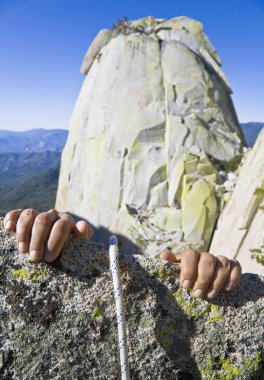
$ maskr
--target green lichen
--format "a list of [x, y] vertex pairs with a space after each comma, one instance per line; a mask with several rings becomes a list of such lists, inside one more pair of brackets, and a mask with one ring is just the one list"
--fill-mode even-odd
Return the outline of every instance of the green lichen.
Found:
[[236, 380], [241, 379], [241, 377], [247, 374], [251, 375], [259, 371], [261, 362], [261, 357], [260, 353], [256, 353], [256, 354], [248, 356], [247, 357], [243, 365], [239, 366], [233, 362], [235, 360], [229, 357], [221, 356], [217, 359], [207, 358], [207, 364], [206, 368], [200, 368], [199, 370], [204, 380], [213, 380], [217, 379], [222, 380]]
[[208, 321], [212, 323], [217, 322], [219, 322], [223, 320], [223, 315], [219, 313], [219, 310], [217, 306], [213, 304], [210, 304], [210, 307], [208, 311], [209, 315]]
[[257, 196], [257, 200], [258, 208], [262, 210], [264, 210], [264, 205], [261, 205], [262, 202], [264, 198], [264, 181], [263, 181], [261, 186], [260, 186], [255, 189], [254, 194], [255, 195]]
[[162, 271], [156, 272], [155, 271], [154, 276], [164, 281], [165, 280], [170, 276], [170, 273], [164, 269], [160, 270]]
[[169, 300], [175, 299], [179, 307], [183, 309], [184, 313], [190, 318], [198, 318], [202, 316], [208, 316], [208, 322], [219, 322], [223, 320], [223, 316], [219, 309], [216, 305], [207, 303], [206, 302], [193, 297], [188, 297], [186, 293], [185, 294], [180, 287], [177, 291], [169, 296]]
[[175, 326], [171, 323], [166, 326], [160, 329], [156, 330], [156, 333], [157, 337], [161, 342], [165, 348], [169, 348], [168, 347], [173, 345], [174, 339]]
[[85, 268], [90, 272], [93, 270], [93, 265], [92, 264], [88, 264], [84, 266], [86, 267]]
[[251, 258], [256, 260], [256, 262], [262, 265], [264, 265], [264, 240], [263, 243], [259, 248], [250, 249], [250, 250], [252, 253]]
[[253, 358], [247, 359], [244, 364], [244, 372], [255, 372], [259, 371], [261, 363], [261, 356], [260, 352], [257, 352], [254, 358], [254, 355]]
[[92, 318], [98, 318], [103, 317], [104, 313], [105, 306], [105, 302], [102, 300], [103, 299], [99, 297], [95, 299], [95, 306], [92, 312], [91, 313]]
[[35, 268], [23, 267], [19, 269], [13, 269], [12, 272], [12, 277], [20, 280], [29, 282], [34, 283], [42, 280], [47, 278], [48, 277], [46, 272], [44, 268]]
[[103, 313], [101, 308], [97, 307], [92, 311], [91, 316], [94, 318], [98, 318], [103, 316]]
[[264, 187], [263, 185], [261, 186], [256, 188], [254, 192], [254, 195], [257, 195], [257, 198], [263, 199], [264, 195]]

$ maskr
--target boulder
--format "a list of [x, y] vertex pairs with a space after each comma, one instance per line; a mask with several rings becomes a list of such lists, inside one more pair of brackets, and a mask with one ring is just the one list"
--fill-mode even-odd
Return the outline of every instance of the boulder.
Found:
[[[166, 20], [149, 17], [134, 21], [120, 20], [111, 31], [101, 31], [92, 44], [84, 60], [82, 71], [86, 76], [72, 116], [68, 139], [62, 155], [60, 174], [55, 209], [69, 212], [89, 221], [95, 230], [94, 240], [105, 243], [109, 240], [109, 231], [117, 234], [122, 242], [122, 253], [141, 252], [150, 257], [156, 256], [161, 250], [171, 247], [177, 250], [190, 246], [202, 250], [208, 249], [215, 223], [219, 214], [221, 194], [216, 190], [221, 177], [219, 171], [233, 171], [241, 156], [245, 141], [239, 126], [230, 95], [231, 89], [222, 69], [218, 55], [204, 32], [202, 23], [186, 17], [182, 17]], [[174, 209], [177, 213], [177, 222], [168, 224]], [[160, 222], [151, 224], [150, 219], [158, 220], [161, 214]]]
[[[3, 230], [3, 218], [0, 218], [0, 378], [4, 380], [13, 379], [19, 380], [120, 379], [118, 340], [112, 281], [107, 250], [100, 245], [71, 236], [64, 245], [62, 254], [52, 265], [42, 262], [35, 264], [29, 261], [27, 255], [18, 253], [15, 242], [15, 234], [7, 235]], [[223, 292], [212, 302], [193, 298], [190, 292], [180, 287], [178, 279], [179, 267], [161, 260], [147, 259], [138, 255], [119, 255], [128, 338], [129, 364], [131, 380], [150, 379], [160, 380], [189, 379], [201, 380], [216, 379], [243, 380], [262, 380], [264, 371], [263, 328], [263, 304], [264, 286], [263, 277], [245, 273], [238, 288], [228, 294]]]
[[221, 252], [229, 258], [235, 258], [239, 260], [243, 268], [254, 273], [264, 274], [264, 176], [264, 127], [257, 139], [253, 148], [248, 154], [240, 170], [236, 185], [230, 200], [226, 204], [221, 214], [215, 230], [210, 248], [211, 252]]

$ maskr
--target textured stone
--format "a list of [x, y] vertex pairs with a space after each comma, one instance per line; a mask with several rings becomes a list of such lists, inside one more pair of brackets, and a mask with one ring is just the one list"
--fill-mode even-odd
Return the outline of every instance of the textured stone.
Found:
[[[89, 72], [85, 79], [73, 113], [68, 139], [62, 155], [60, 175], [55, 209], [69, 212], [88, 220], [94, 228], [94, 239], [101, 242], [107, 242], [109, 228], [123, 239], [122, 252], [137, 250], [154, 257], [165, 246], [174, 246], [176, 250], [189, 246], [199, 249], [207, 249], [211, 239], [213, 225], [218, 217], [220, 198], [224, 196], [226, 188], [216, 188], [222, 178], [217, 171], [233, 171], [245, 144], [230, 97], [231, 90], [220, 66], [219, 57], [203, 31], [202, 24], [185, 16], [166, 21], [149, 17], [134, 21], [121, 20], [116, 24], [112, 33], [103, 31], [97, 36], [86, 57], [83, 72]], [[168, 229], [153, 229], [148, 221], [161, 208], [168, 211], [168, 221], [170, 217], [170, 208], [182, 209], [182, 225], [172, 231], [168, 225]], [[190, 227], [186, 225], [193, 216], [189, 201], [182, 194], [186, 194], [197, 201], [195, 207], [195, 218]], [[201, 183], [207, 189], [205, 197], [199, 195]], [[189, 190], [183, 189], [183, 183]], [[211, 210], [206, 212], [210, 204]]]
[[251, 258], [251, 249], [257, 249], [263, 244], [264, 236], [264, 163], [264, 130], [263, 128], [252, 150], [248, 153], [245, 161], [240, 170], [238, 179], [233, 193], [230, 199], [226, 204], [217, 224], [216, 230], [214, 233], [210, 249], [213, 252], [222, 252], [230, 258], [234, 258], [238, 259], [246, 271], [262, 274], [264, 273], [264, 266], [258, 263]]
[[112, 31], [105, 29], [100, 31], [89, 48], [85, 56], [80, 70], [83, 74], [87, 75], [90, 68], [103, 47], [107, 44], [110, 39], [112, 35]]
[[[99, 379], [120, 379], [117, 329], [112, 282], [107, 251], [102, 246], [71, 236], [64, 245], [61, 257], [50, 265], [43, 262], [36, 264], [29, 262], [27, 255], [19, 254], [16, 248], [14, 235], [6, 235], [3, 230], [3, 218], [0, 218], [0, 379], [32, 380]], [[174, 380], [179, 369], [194, 380], [222, 379], [239, 380], [263, 380], [263, 304], [264, 286], [263, 277], [250, 274], [243, 275], [240, 286], [229, 294], [223, 292], [212, 302], [194, 299], [188, 291], [181, 288], [178, 279], [179, 267], [159, 260], [147, 259], [141, 256], [120, 255], [120, 263], [128, 334], [129, 364], [132, 380], [148, 379], [163, 380]]]

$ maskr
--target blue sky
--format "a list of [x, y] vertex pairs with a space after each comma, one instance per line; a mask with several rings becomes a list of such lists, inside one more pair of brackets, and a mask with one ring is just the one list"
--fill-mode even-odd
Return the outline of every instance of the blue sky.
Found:
[[220, 55], [224, 71], [230, 82], [234, 93], [233, 99], [240, 122], [255, 121], [264, 121], [264, 0], [224, 0], [220, 1], [194, 0], [155, 1], [146, 0], [120, 1], [56, 0], [0, 0], [0, 129], [4, 129], [21, 131], [36, 128], [61, 128], [68, 129], [71, 114], [84, 77], [79, 72], [82, 60], [89, 45], [100, 29], [112, 27], [119, 17], [127, 16], [131, 20], [151, 15], [156, 17], [169, 18], [184, 15], [194, 18], [202, 22], [206, 33]]

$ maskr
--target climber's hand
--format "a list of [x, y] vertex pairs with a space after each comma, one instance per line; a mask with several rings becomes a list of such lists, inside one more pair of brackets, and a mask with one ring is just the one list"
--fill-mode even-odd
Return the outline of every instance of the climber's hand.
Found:
[[200, 253], [191, 249], [189, 249], [177, 254], [174, 254], [169, 251], [162, 252], [160, 256], [161, 259], [174, 263], [180, 263], [181, 266], [180, 281], [183, 287], [188, 289], [192, 289], [193, 296], [201, 298], [207, 297], [209, 299], [216, 297], [222, 289], [228, 291], [233, 290], [238, 284], [240, 280], [242, 270], [238, 261], [234, 260], [230, 260], [224, 256], [215, 256], [211, 253], [205, 252]]
[[34, 262], [39, 262], [42, 258], [47, 262], [52, 262], [57, 258], [66, 240], [71, 232], [75, 235], [82, 238], [87, 239], [92, 235], [92, 229], [86, 221], [82, 220], [75, 223], [71, 215], [66, 213], [60, 213], [53, 209], [52, 209], [47, 212], [40, 212], [34, 209], [17, 209], [7, 213], [4, 219], [4, 224], [6, 232], [16, 232], [16, 240], [18, 249], [21, 253], [25, 253], [29, 252], [30, 260]]

